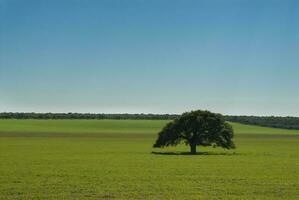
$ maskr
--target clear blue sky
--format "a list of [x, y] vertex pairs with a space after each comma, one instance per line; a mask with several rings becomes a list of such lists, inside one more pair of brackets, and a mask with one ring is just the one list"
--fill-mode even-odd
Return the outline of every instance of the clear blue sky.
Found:
[[0, 0], [0, 112], [7, 111], [59, 112], [152, 113], [177, 113], [197, 109], [206, 109], [225, 114], [270, 115], [286, 115], [299, 116], [299, 1], [277, 0], [125, 0], [25, 0]]

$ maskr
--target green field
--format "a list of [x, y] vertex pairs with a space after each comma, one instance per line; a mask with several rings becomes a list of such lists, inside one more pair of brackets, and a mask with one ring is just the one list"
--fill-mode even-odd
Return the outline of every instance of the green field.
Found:
[[275, 199], [299, 199], [299, 131], [268, 128], [236, 124], [232, 123], [235, 130], [235, 142], [238, 148], [234, 150], [228, 150], [198, 147], [199, 155], [184, 155], [190, 148], [183, 145], [176, 147], [157, 149], [151, 147], [155, 140], [157, 133], [168, 121], [156, 120], [15, 120], [0, 120], [0, 199], [164, 199], [213, 199]]

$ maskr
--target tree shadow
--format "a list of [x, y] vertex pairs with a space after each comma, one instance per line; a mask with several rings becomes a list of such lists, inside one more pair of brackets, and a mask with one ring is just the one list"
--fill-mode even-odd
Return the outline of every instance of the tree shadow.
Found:
[[240, 155], [239, 153], [233, 152], [197, 152], [196, 154], [192, 154], [189, 152], [156, 152], [152, 151], [151, 154], [160, 155], [178, 155], [176, 156], [180, 155], [195, 156], [199, 155], [204, 156], [214, 156], [212, 155], [217, 156], [217, 155], [220, 156], [231, 156]]

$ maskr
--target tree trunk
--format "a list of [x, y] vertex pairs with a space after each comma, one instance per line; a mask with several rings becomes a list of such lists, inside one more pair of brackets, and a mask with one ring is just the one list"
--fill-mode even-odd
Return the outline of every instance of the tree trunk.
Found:
[[192, 154], [196, 154], [196, 144], [190, 144], [191, 155]]

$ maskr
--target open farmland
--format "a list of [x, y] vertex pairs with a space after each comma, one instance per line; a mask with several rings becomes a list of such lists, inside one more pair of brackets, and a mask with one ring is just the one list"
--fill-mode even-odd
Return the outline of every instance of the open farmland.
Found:
[[0, 199], [175, 199], [291, 199], [299, 199], [299, 131], [259, 127], [232, 123], [235, 130], [235, 142], [238, 148], [234, 150], [228, 150], [198, 147], [199, 155], [194, 156], [183, 154], [189, 151], [189, 147], [183, 145], [176, 147], [157, 149], [152, 148], [158, 132], [168, 121], [161, 120], [0, 120]]

